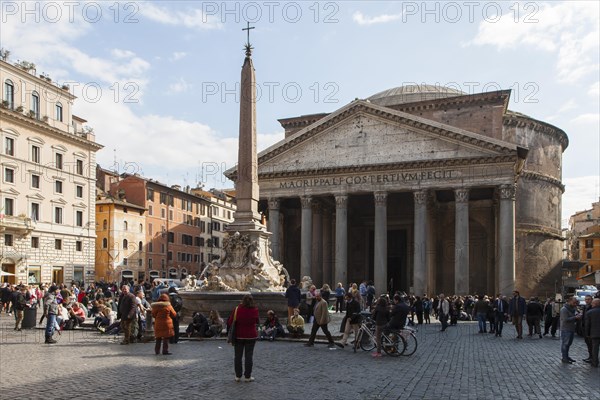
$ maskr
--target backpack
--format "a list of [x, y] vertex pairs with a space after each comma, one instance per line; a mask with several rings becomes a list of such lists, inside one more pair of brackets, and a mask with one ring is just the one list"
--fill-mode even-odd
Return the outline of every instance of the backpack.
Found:
[[181, 311], [183, 304], [182, 298], [177, 294], [175, 293], [171, 293], [169, 297], [170, 297], [170, 302], [174, 310], [178, 313]]

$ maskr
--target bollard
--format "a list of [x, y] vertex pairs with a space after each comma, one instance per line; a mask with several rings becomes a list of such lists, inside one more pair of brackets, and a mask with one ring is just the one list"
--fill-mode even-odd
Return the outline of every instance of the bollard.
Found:
[[154, 341], [155, 340], [154, 335], [153, 318], [151, 310], [147, 310], [146, 313], [146, 329], [143, 338], [144, 342]]

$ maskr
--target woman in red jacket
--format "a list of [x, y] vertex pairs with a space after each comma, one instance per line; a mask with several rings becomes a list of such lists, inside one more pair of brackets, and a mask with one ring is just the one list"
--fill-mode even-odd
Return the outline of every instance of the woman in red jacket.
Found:
[[255, 380], [252, 376], [253, 358], [253, 353], [258, 334], [256, 326], [259, 322], [259, 315], [258, 310], [251, 295], [248, 294], [244, 296], [242, 301], [230, 315], [227, 324], [230, 328], [235, 317], [236, 324], [235, 329], [236, 342], [235, 340], [235, 352], [234, 364], [235, 372], [235, 381], [240, 382], [243, 373], [242, 366], [242, 358], [245, 352], [244, 378], [246, 382], [251, 382]]

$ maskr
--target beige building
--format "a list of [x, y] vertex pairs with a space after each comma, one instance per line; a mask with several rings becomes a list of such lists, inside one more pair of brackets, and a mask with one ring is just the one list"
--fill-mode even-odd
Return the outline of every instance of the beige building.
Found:
[[96, 229], [96, 253], [95, 262], [96, 280], [110, 282], [114, 281], [119, 282], [135, 280], [143, 281], [146, 277], [145, 268], [145, 241], [146, 237], [145, 226], [146, 220], [145, 215], [146, 209], [142, 207], [127, 201], [124, 195], [117, 194], [117, 199], [109, 194], [104, 193], [97, 196], [96, 205], [96, 216], [97, 220]]
[[64, 85], [59, 87], [46, 76], [37, 75], [35, 65], [27, 62], [12, 65], [4, 59], [0, 61], [0, 82], [2, 86], [2, 102], [0, 106], [0, 138], [2, 145], [0, 152], [1, 181], [0, 190], [0, 250], [2, 270], [15, 275], [3, 278], [9, 281], [34, 283], [49, 282], [93, 281], [95, 226], [95, 164], [96, 152], [103, 147], [96, 143], [93, 131], [83, 125], [86, 121], [73, 115], [72, 109], [75, 98]]

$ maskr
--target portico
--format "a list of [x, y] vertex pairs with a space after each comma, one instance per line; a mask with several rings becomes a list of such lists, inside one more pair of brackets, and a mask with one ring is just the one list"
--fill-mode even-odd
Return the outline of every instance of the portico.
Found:
[[273, 251], [286, 266], [292, 277], [310, 276], [317, 285], [356, 282], [372, 279], [378, 291], [403, 290], [419, 294], [443, 290], [449, 293], [466, 294], [476, 291], [489, 293], [514, 286], [514, 258], [506, 255], [514, 252], [514, 198], [509, 193], [518, 175], [519, 153], [516, 145], [437, 123], [426, 124], [420, 118], [363, 101], [355, 101], [259, 154], [260, 210], [268, 215]]

